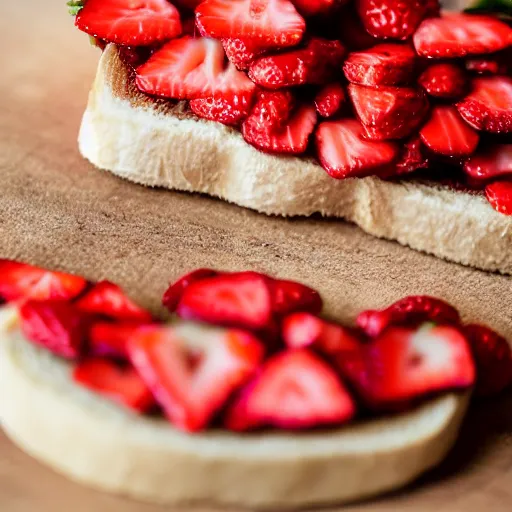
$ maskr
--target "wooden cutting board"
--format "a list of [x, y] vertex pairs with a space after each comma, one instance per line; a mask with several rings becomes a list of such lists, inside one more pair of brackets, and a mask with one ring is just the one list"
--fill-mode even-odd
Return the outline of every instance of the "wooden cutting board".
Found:
[[[319, 289], [327, 300], [327, 313], [349, 323], [362, 308], [378, 307], [409, 294], [433, 294], [455, 303], [469, 320], [488, 322], [512, 340], [512, 290], [510, 278], [457, 266], [388, 242], [371, 238], [353, 226], [334, 220], [268, 218], [209, 198], [145, 189], [122, 181], [92, 168], [78, 156], [76, 136], [98, 55], [72, 26], [72, 20], [67, 17], [63, 0], [28, 1], [0, 3], [0, 151], [0, 258], [14, 258], [53, 268], [80, 273], [92, 279], [109, 278], [121, 284], [141, 303], [160, 313], [160, 297], [169, 281], [184, 271], [204, 265], [225, 269], [252, 269], [303, 281]], [[345, 510], [420, 511], [504, 511], [512, 508], [512, 394], [474, 408], [455, 451], [441, 468], [406, 491]], [[163, 510], [91, 491], [69, 482], [24, 455], [0, 434], [0, 510], [8, 512], [117, 511], [157, 512]]]

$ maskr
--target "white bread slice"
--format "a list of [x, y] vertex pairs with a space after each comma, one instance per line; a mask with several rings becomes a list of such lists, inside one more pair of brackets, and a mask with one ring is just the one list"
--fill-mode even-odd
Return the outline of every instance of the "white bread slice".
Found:
[[405, 245], [443, 258], [483, 269], [512, 273], [512, 218], [494, 211], [482, 195], [459, 192], [435, 184], [406, 181], [402, 182], [388, 182], [372, 177], [363, 179], [333, 180], [313, 161], [299, 158], [267, 155], [248, 145], [237, 131], [217, 123], [200, 120], [188, 112], [185, 105], [148, 97], [137, 90], [133, 78], [133, 73], [122, 61], [115, 46], [110, 44], [103, 53], [84, 117], [79, 138], [80, 152], [96, 166], [140, 184], [208, 194], [263, 213], [287, 216], [308, 216], [319, 212], [322, 216], [341, 217], [353, 222], [374, 236], [396, 240]]
[[197, 503], [203, 502], [261, 508], [306, 506], [346, 502], [368, 497], [403, 486], [441, 461], [454, 443], [468, 404], [468, 394], [447, 394], [405, 414], [352, 425], [338, 430], [303, 434], [273, 433], [242, 435], [218, 431], [197, 435], [186, 435], [175, 430], [166, 421], [136, 416], [75, 385], [69, 377], [69, 365], [27, 342], [17, 327], [16, 311], [7, 308], [0, 312], [0, 416], [8, 436], [30, 454], [72, 479], [99, 489], [124, 494], [137, 499], [164, 504]]

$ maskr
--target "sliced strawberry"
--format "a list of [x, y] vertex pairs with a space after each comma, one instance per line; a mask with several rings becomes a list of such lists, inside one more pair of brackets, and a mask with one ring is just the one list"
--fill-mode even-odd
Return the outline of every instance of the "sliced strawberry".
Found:
[[129, 322], [118, 322], [114, 323], [104, 322], [99, 322], [92, 325], [89, 331], [89, 350], [95, 356], [109, 356], [124, 360], [128, 358], [128, 350], [127, 345], [129, 340], [144, 324]]
[[426, 322], [432, 322], [438, 324], [459, 325], [460, 321], [460, 316], [457, 310], [452, 306], [446, 302], [436, 298], [427, 296], [409, 296], [394, 303], [384, 310], [370, 310], [362, 312], [357, 318], [356, 323], [367, 335], [373, 337], [380, 336], [386, 329], [392, 325], [416, 325]]
[[162, 407], [169, 420], [179, 429], [190, 432], [200, 431], [208, 426], [217, 412], [223, 407], [230, 395], [250, 378], [259, 366], [263, 356], [263, 348], [259, 341], [251, 335], [243, 331], [200, 328], [196, 326], [188, 333], [183, 330], [161, 327], [143, 328], [130, 340], [129, 349], [133, 364]]
[[257, 94], [257, 100], [252, 113], [252, 118], [265, 130], [275, 130], [284, 127], [288, 122], [296, 104], [294, 95], [291, 91], [282, 89], [274, 91], [260, 90]]
[[463, 57], [467, 55], [475, 55], [495, 52], [512, 45], [512, 29], [505, 23], [501, 21], [496, 17], [461, 13], [449, 13], [440, 18], [431, 18], [423, 21], [414, 35], [413, 40], [417, 53], [421, 56], [431, 58], [446, 58]]
[[151, 392], [133, 367], [121, 368], [115, 363], [106, 359], [94, 358], [79, 363], [73, 370], [73, 379], [76, 383], [117, 403], [135, 411], [142, 413], [150, 411], [156, 404]]
[[163, 305], [172, 313], [175, 311], [182, 296], [185, 290], [193, 283], [201, 280], [219, 275], [219, 272], [215, 271], [216, 270], [202, 268], [187, 274], [180, 278], [168, 288], [163, 297]]
[[334, 116], [340, 112], [346, 103], [346, 95], [343, 86], [337, 82], [333, 82], [323, 87], [317, 94], [314, 101], [316, 109], [319, 115], [325, 118], [329, 118]]
[[99, 315], [121, 321], [152, 322], [152, 315], [147, 311], [137, 305], [129, 298], [124, 293], [120, 287], [108, 281], [103, 281], [98, 283], [76, 303], [77, 308], [84, 313]]
[[354, 119], [344, 119], [337, 121], [328, 121], [320, 124], [316, 134], [316, 141], [318, 156], [322, 166], [331, 177], [338, 179], [359, 176], [363, 176], [379, 172], [387, 168], [398, 157], [398, 146], [391, 142], [376, 142], [361, 139], [364, 129], [360, 122]]
[[512, 177], [512, 144], [495, 144], [488, 147], [481, 148], [467, 159], [464, 164], [464, 172], [473, 180], [482, 183], [493, 179], [497, 179], [509, 176]]
[[398, 160], [395, 165], [392, 174], [396, 176], [401, 176], [405, 174], [408, 174], [420, 169], [425, 169], [429, 167], [429, 161], [422, 150], [422, 145], [421, 140], [418, 136], [414, 136], [407, 141], [404, 141], [401, 149], [401, 153]]
[[512, 215], [512, 181], [498, 181], [486, 186], [485, 191], [486, 198], [496, 211], [506, 215]]
[[486, 326], [472, 324], [464, 327], [464, 332], [472, 349], [477, 369], [477, 374], [476, 393], [480, 396], [488, 396], [498, 394], [512, 384], [512, 352], [506, 339]]
[[84, 316], [70, 303], [60, 300], [38, 301], [30, 300], [23, 304], [19, 310], [22, 331], [26, 338], [32, 342], [47, 349], [55, 355], [68, 359], [77, 359], [82, 353], [84, 348], [86, 328]]
[[284, 280], [272, 280], [270, 283], [272, 298], [272, 310], [279, 316], [284, 316], [298, 311], [316, 314], [320, 313], [323, 307], [323, 302], [318, 292], [309, 287], [297, 282]]
[[352, 83], [371, 86], [384, 85], [398, 85], [410, 82], [413, 76], [414, 72], [416, 56], [413, 50], [410, 46], [403, 44], [380, 44], [362, 51], [351, 53], [345, 61], [343, 68], [346, 78]]
[[76, 27], [94, 37], [121, 45], [145, 46], [175, 38], [181, 34], [182, 30], [179, 12], [168, 0], [139, 0], [135, 2], [127, 0], [88, 0], [79, 12], [76, 18]]
[[365, 28], [372, 36], [385, 39], [390, 38], [394, 39], [405, 40], [411, 37], [426, 15], [427, 9], [427, 0], [409, 0], [405, 2], [402, 0], [357, 0], [357, 7], [362, 21]]
[[146, 63], [137, 69], [136, 84], [145, 93], [177, 99], [193, 99], [209, 97], [229, 98], [231, 102], [236, 102], [238, 98], [243, 98], [245, 102], [255, 91], [255, 86], [244, 73], [237, 70], [233, 64], [225, 65], [225, 55], [221, 42], [210, 39], [186, 36], [170, 42], [154, 53]]
[[233, 38], [231, 39], [223, 39], [222, 42], [224, 49], [228, 58], [235, 66], [238, 70], [248, 70], [253, 61], [264, 51], [256, 45], [240, 39]]
[[308, 146], [310, 137], [313, 132], [317, 122], [317, 116], [314, 108], [306, 105], [300, 105], [296, 109], [287, 122], [279, 128], [275, 128], [269, 123], [262, 122], [259, 115], [252, 115], [244, 121], [242, 128], [242, 133], [246, 141], [258, 149], [267, 153], [288, 154], [300, 154], [305, 152]]
[[196, 320], [222, 326], [246, 328], [256, 330], [264, 329], [270, 326], [272, 322], [272, 310], [273, 302], [268, 279], [261, 275], [253, 272], [234, 273], [201, 280], [190, 284], [184, 291], [176, 311], [179, 316], [188, 320]]
[[325, 15], [331, 13], [349, 0], [293, 0], [294, 5], [301, 14], [307, 17], [312, 16]]
[[512, 133], [512, 78], [503, 76], [497, 76], [493, 77], [487, 77], [475, 78], [472, 82], [472, 91], [456, 105], [465, 121], [478, 130], [483, 130], [494, 133]]
[[377, 44], [378, 40], [369, 34], [364, 27], [358, 14], [354, 8], [355, 6], [350, 2], [341, 12], [339, 19], [339, 26], [338, 33], [343, 43], [352, 51], [364, 50], [374, 46]]
[[423, 72], [419, 78], [419, 83], [426, 91], [431, 96], [443, 98], [456, 98], [460, 97], [466, 92], [468, 84], [467, 78], [463, 70], [457, 65], [450, 63], [438, 63], [430, 66]]
[[311, 38], [303, 48], [295, 49], [282, 53], [264, 56], [254, 61], [249, 70], [249, 76], [256, 84], [269, 89], [276, 89], [307, 84], [323, 84], [333, 78], [341, 66], [346, 51], [339, 41], [331, 41], [319, 38]]
[[227, 412], [225, 423], [228, 428], [239, 432], [265, 426], [272, 426], [288, 429], [299, 429], [345, 423], [354, 417], [356, 410], [355, 403], [332, 369], [318, 357], [304, 349], [289, 351], [275, 356], [266, 363], [258, 376], [241, 394]]
[[475, 368], [470, 349], [466, 340], [459, 330], [448, 326], [434, 327], [426, 325], [418, 329], [395, 327], [390, 328], [367, 345], [365, 351], [366, 373], [360, 381], [354, 383], [364, 402], [372, 408], [379, 410], [393, 409], [397, 406], [432, 393], [453, 389], [467, 388], [473, 385], [475, 380]]
[[17, 301], [22, 299], [45, 300], [69, 300], [74, 298], [84, 291], [87, 285], [87, 281], [80, 277], [69, 274], [49, 271], [29, 265], [8, 260], [0, 260], [0, 298], [9, 301]]
[[252, 91], [245, 95], [236, 94], [232, 95], [202, 98], [191, 100], [189, 105], [194, 114], [201, 118], [221, 123], [230, 126], [237, 126], [250, 115], [254, 96]]
[[509, 73], [509, 70], [512, 70], [512, 64], [510, 61], [512, 58], [512, 51], [503, 51], [495, 54], [474, 56], [465, 60], [466, 69], [470, 72], [481, 75], [505, 75]]
[[194, 11], [198, 5], [199, 6], [204, 0], [176, 0], [176, 4], [184, 8]]
[[414, 88], [382, 86], [377, 89], [354, 84], [350, 84], [348, 88], [349, 94], [358, 116], [364, 126], [375, 128], [375, 132], [366, 132], [367, 138], [382, 140], [397, 139], [407, 137], [412, 134], [423, 120], [429, 108], [429, 104], [425, 94], [420, 88]]
[[306, 29], [305, 21], [297, 12], [291, 1], [287, 0], [206, 0], [196, 8], [197, 23], [203, 35], [219, 39], [226, 38], [238, 38], [262, 48], [277, 48], [293, 46], [300, 42]]
[[442, 155], [458, 157], [470, 155], [475, 151], [479, 141], [479, 134], [469, 126], [462, 118], [455, 107], [447, 105], [437, 105], [432, 109], [430, 118], [420, 131], [420, 135], [423, 142], [429, 149]]

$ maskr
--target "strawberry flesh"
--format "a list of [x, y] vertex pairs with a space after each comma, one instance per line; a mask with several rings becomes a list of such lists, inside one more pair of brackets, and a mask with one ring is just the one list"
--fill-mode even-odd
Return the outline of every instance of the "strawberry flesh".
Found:
[[438, 63], [430, 66], [423, 72], [419, 78], [419, 83], [426, 91], [431, 96], [448, 99], [461, 97], [466, 91], [468, 83], [465, 73], [459, 66], [451, 63]]
[[156, 404], [151, 392], [139, 375], [132, 367], [122, 368], [110, 360], [98, 358], [92, 358], [77, 364], [73, 371], [73, 379], [76, 383], [117, 403], [130, 409], [140, 413], [149, 412]]
[[262, 48], [278, 48], [298, 45], [303, 36], [306, 28], [305, 21], [297, 12], [292, 2], [288, 0], [206, 0], [197, 7], [196, 11], [197, 23], [202, 35], [218, 39], [227, 38], [236, 38], [258, 46]]
[[418, 329], [412, 329], [400, 327], [392, 327], [365, 346], [365, 373], [360, 380], [354, 383], [364, 402], [371, 408], [377, 410], [393, 410], [414, 399], [449, 389], [463, 389], [472, 386], [475, 381], [475, 368], [470, 349], [466, 340], [459, 330], [448, 326], [434, 327], [424, 326]]
[[217, 276], [220, 273], [211, 269], [201, 268], [187, 274], [180, 278], [168, 288], [163, 297], [163, 305], [172, 313], [175, 311], [184, 292], [192, 283], [208, 278]]
[[505, 215], [512, 215], [512, 181], [497, 181], [486, 186], [485, 191], [486, 198], [495, 210]]
[[183, 292], [176, 311], [181, 318], [205, 322], [216, 325], [245, 328], [253, 330], [262, 330], [268, 328], [272, 323], [273, 317], [272, 304], [272, 296], [268, 279], [262, 275], [252, 272], [230, 274], [205, 279], [190, 284]]
[[89, 350], [94, 356], [105, 357], [113, 357], [125, 361], [128, 357], [128, 349], [127, 347], [129, 339], [144, 325], [142, 324], [130, 322], [118, 322], [114, 323], [106, 322], [97, 322], [90, 327], [88, 340], [89, 342]]
[[468, 340], [473, 352], [477, 369], [477, 380], [475, 392], [480, 396], [489, 396], [497, 394], [501, 392], [512, 384], [512, 352], [508, 343], [504, 338], [486, 326], [473, 324], [464, 326], [464, 332]]
[[83, 292], [87, 286], [87, 281], [80, 277], [69, 274], [58, 272], [53, 272], [29, 265], [8, 260], [0, 260], [0, 298], [6, 301], [33, 300], [68, 300], [73, 299]]
[[103, 316], [112, 319], [121, 321], [148, 322], [152, 322], [152, 315], [147, 311], [137, 305], [131, 299], [126, 296], [120, 287], [108, 281], [102, 281], [93, 286], [91, 290], [78, 300], [76, 304], [77, 308], [84, 313]]
[[416, 325], [426, 322], [432, 322], [438, 324], [459, 325], [460, 321], [460, 316], [457, 310], [445, 301], [429, 296], [409, 296], [394, 303], [384, 310], [368, 310], [361, 313], [357, 318], [356, 323], [368, 336], [373, 337], [379, 336], [389, 327], [393, 325]]
[[503, 76], [497, 76], [493, 77], [485, 77], [475, 78], [472, 82], [472, 91], [456, 105], [459, 112], [466, 122], [476, 129], [499, 134], [507, 134], [512, 133], [512, 78]]
[[198, 117], [230, 126], [237, 126], [250, 115], [253, 99], [253, 95], [251, 91], [248, 95], [235, 95], [231, 97], [210, 97], [194, 99], [190, 101], [189, 105], [193, 113]]
[[284, 280], [271, 280], [270, 286], [272, 297], [272, 308], [275, 314], [281, 317], [296, 312], [306, 312], [314, 314], [320, 313], [323, 307], [323, 302], [318, 292], [309, 287], [297, 282]]
[[137, 69], [136, 83], [140, 90], [149, 94], [176, 99], [193, 99], [210, 97], [227, 99], [235, 105], [249, 101], [256, 88], [249, 78], [230, 63], [226, 67], [225, 60], [225, 53], [220, 41], [209, 39], [186, 36], [168, 43], [152, 55], [148, 61]]
[[331, 118], [340, 112], [346, 103], [346, 96], [345, 91], [342, 85], [336, 82], [334, 82], [324, 86], [317, 94], [314, 101], [317, 112], [322, 118]]
[[225, 52], [228, 58], [235, 66], [238, 70], [248, 70], [250, 66], [263, 51], [256, 45], [240, 39], [234, 38], [229, 39], [223, 39], [222, 42]]
[[[198, 359], [198, 346], [188, 346], [175, 329], [162, 327], [143, 328], [130, 340], [129, 349], [132, 363], [163, 409], [170, 422], [178, 429], [188, 432], [198, 432], [209, 426], [217, 412], [223, 407], [229, 396], [252, 376], [258, 367], [263, 357], [263, 347], [256, 338], [246, 332], [231, 330], [209, 330], [201, 329], [197, 334], [198, 339], [193, 340], [193, 344], [202, 345]], [[191, 360], [195, 360], [195, 364], [191, 364]]]
[[424, 118], [429, 108], [429, 104], [425, 94], [420, 88], [414, 88], [382, 86], [377, 89], [350, 83], [348, 90], [355, 110], [364, 127], [372, 128], [376, 130], [366, 130], [366, 137], [375, 140], [381, 140], [398, 139], [410, 136], [417, 128]]
[[448, 105], [437, 105], [432, 109], [430, 118], [420, 130], [420, 134], [422, 141], [430, 150], [445, 156], [458, 157], [471, 155], [476, 149], [479, 142], [479, 134], [474, 130], [464, 121], [455, 107]]
[[335, 10], [348, 1], [346, 0], [293, 0], [294, 5], [301, 14], [307, 17], [331, 14]]
[[118, 0], [88, 0], [79, 12], [76, 18], [76, 26], [81, 30], [96, 38], [121, 45], [136, 46], [146, 46], [171, 39], [180, 35], [182, 31], [182, 27], [178, 10], [168, 0], [140, 0], [136, 1]]
[[251, 114], [252, 118], [263, 130], [283, 128], [288, 122], [296, 104], [295, 98], [293, 94], [290, 90], [282, 89], [274, 91], [260, 90], [257, 94], [257, 101]]
[[303, 48], [291, 50], [287, 52], [261, 57], [253, 62], [249, 71], [249, 77], [259, 86], [269, 89], [276, 89], [307, 84], [322, 84], [330, 80], [341, 66], [346, 51], [339, 41], [331, 41], [319, 38], [312, 38]]
[[330, 176], [336, 179], [342, 179], [350, 177], [364, 176], [374, 173], [378, 173], [388, 168], [391, 163], [397, 158], [399, 150], [397, 145], [391, 142], [383, 141], [370, 141], [362, 139], [364, 129], [360, 122], [354, 119], [345, 119], [337, 121], [328, 121], [321, 123], [317, 130], [316, 141], [318, 156], [323, 167]]
[[484, 183], [490, 180], [503, 178], [508, 176], [512, 178], [512, 144], [496, 144], [488, 147], [481, 148], [467, 159], [464, 164], [464, 171], [472, 180], [480, 183]]
[[346, 78], [352, 83], [369, 86], [390, 85], [401, 85], [410, 82], [414, 74], [416, 56], [413, 50], [410, 46], [403, 44], [393, 44], [387, 43], [377, 45], [365, 50], [351, 53], [345, 61], [343, 68]]
[[429, 160], [424, 153], [422, 146], [421, 140], [418, 136], [414, 136], [406, 142], [404, 140], [400, 156], [393, 169], [391, 175], [394, 176], [400, 176], [414, 172], [421, 169], [425, 169], [429, 167]]
[[271, 426], [287, 429], [301, 429], [326, 425], [337, 425], [345, 423], [354, 417], [357, 408], [350, 395], [331, 368], [319, 358], [306, 350], [302, 349], [285, 352], [273, 357], [265, 363], [256, 379], [244, 389], [226, 414], [225, 423], [230, 430], [244, 431], [266, 426]]
[[25, 337], [33, 343], [45, 348], [55, 355], [71, 360], [77, 359], [84, 352], [85, 344], [86, 323], [83, 315], [70, 303], [60, 300], [37, 301], [29, 300], [19, 307], [19, 312], [22, 331]]
[[416, 50], [420, 56], [430, 58], [454, 58], [496, 52], [512, 45], [512, 29], [505, 23], [501, 21], [496, 17], [457, 13], [449, 13], [440, 18], [432, 18], [424, 20], [415, 33], [413, 39]]

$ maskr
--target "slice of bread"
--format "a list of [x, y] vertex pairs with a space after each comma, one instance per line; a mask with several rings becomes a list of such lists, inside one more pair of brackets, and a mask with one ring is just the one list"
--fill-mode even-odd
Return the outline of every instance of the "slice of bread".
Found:
[[403, 486], [442, 460], [453, 445], [468, 404], [468, 394], [446, 394], [404, 414], [350, 425], [342, 429], [296, 434], [277, 432], [239, 435], [225, 431], [214, 431], [199, 435], [189, 435], [176, 431], [164, 420], [137, 416], [75, 385], [71, 379], [69, 365], [27, 342], [18, 328], [16, 311], [5, 307], [0, 313], [0, 418], [8, 436], [30, 454], [72, 479], [102, 490], [123, 494], [142, 500], [165, 504], [196, 503], [225, 504], [259, 508], [308, 506], [351, 501], [368, 497]]
[[201, 120], [191, 114], [185, 104], [152, 98], [139, 92], [134, 83], [133, 71], [125, 65], [115, 45], [109, 45], [103, 53], [83, 121], [79, 138], [80, 152], [96, 166], [139, 184], [207, 194], [268, 214], [288, 216], [307, 216], [318, 213], [324, 216], [340, 217], [353, 222], [374, 236], [396, 240], [403, 244], [453, 261], [483, 269], [512, 273], [512, 219], [493, 210], [483, 195], [460, 192], [437, 184], [408, 181], [392, 182], [375, 178], [336, 180], [328, 176], [318, 164], [311, 160], [292, 157], [266, 155], [245, 142], [239, 132], [218, 123]]

